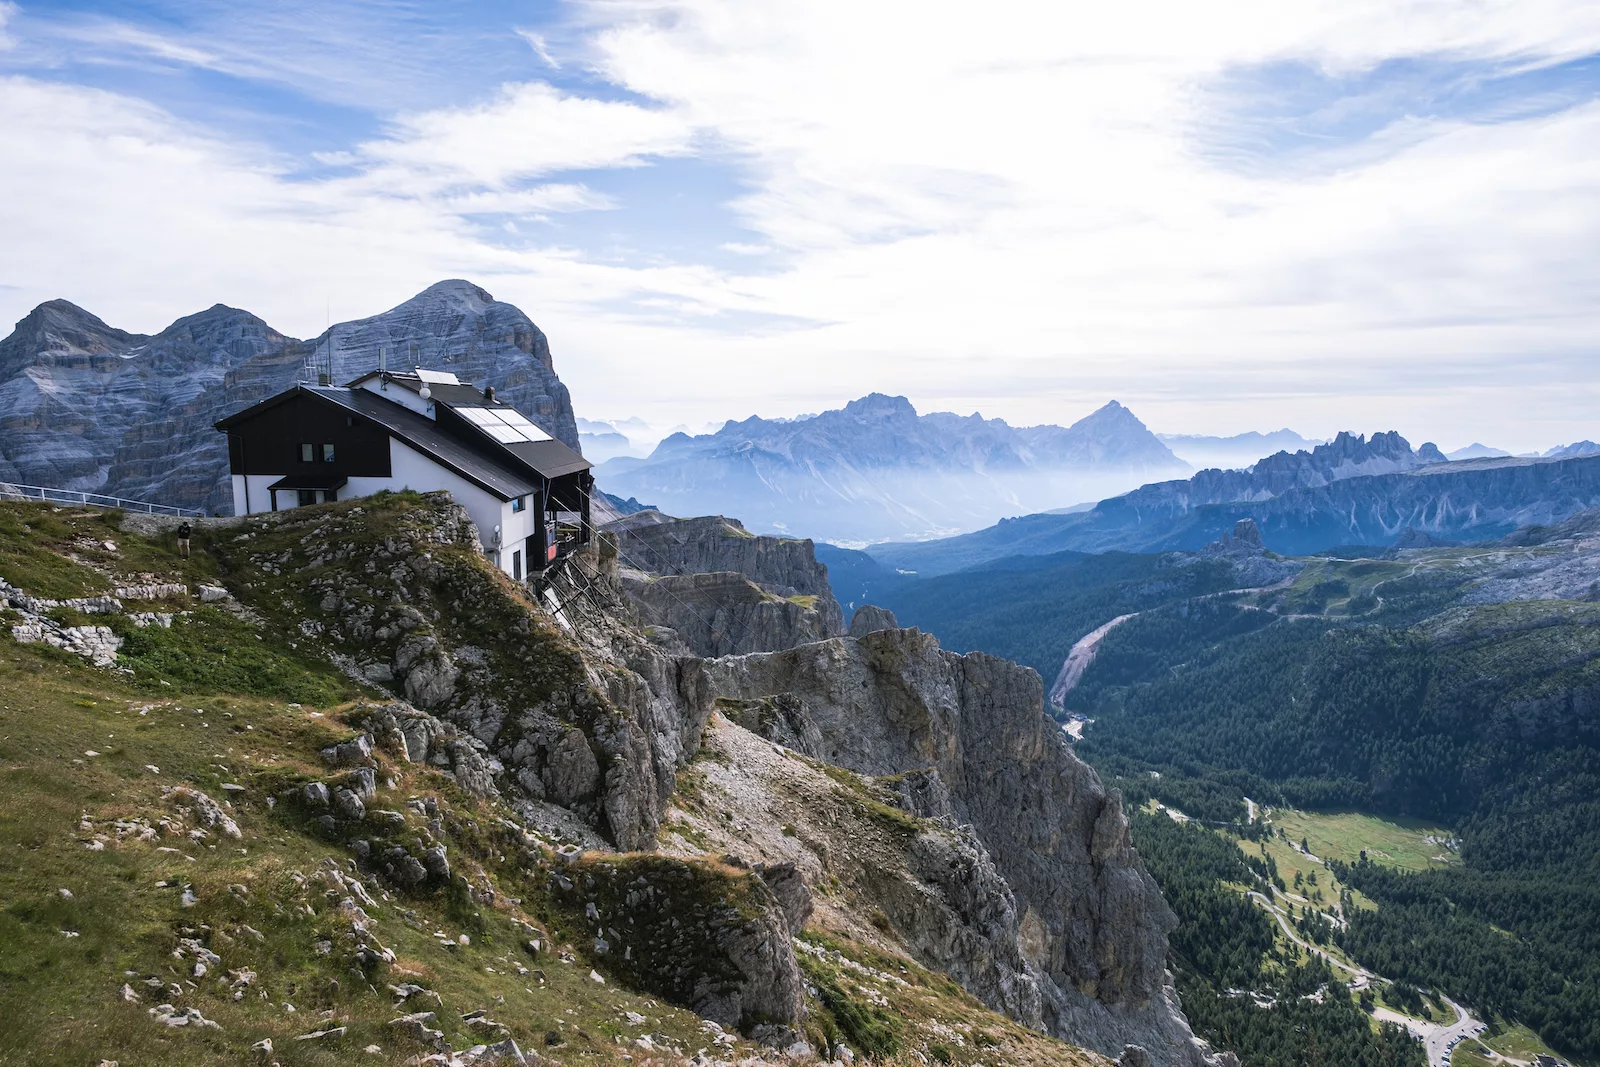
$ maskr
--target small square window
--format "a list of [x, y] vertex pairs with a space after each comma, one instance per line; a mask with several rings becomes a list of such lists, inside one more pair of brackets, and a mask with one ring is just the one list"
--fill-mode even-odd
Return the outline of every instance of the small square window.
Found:
[[321, 445], [321, 453], [323, 462], [327, 463], [331, 463], [335, 461], [335, 446], [329, 442]]
[[522, 496], [514, 499], [511, 503], [511, 509], [513, 513], [519, 513], [524, 511], [526, 507], [526, 497]]
[[310, 463], [315, 461], [315, 445], [311, 443], [302, 443], [300, 446], [300, 458], [301, 462]]

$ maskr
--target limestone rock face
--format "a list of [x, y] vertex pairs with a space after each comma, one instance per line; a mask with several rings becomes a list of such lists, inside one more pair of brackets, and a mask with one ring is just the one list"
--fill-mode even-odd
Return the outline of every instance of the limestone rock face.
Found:
[[629, 576], [622, 586], [646, 625], [669, 628], [698, 656], [709, 658], [746, 652], [780, 650], [834, 636], [832, 615], [838, 607], [817, 597], [783, 597], [770, 593], [737, 571], [702, 574], [668, 575], [642, 580]]
[[[795, 959], [785, 910], [762, 873], [663, 856], [588, 856], [571, 865], [557, 883], [572, 902], [583, 904], [597, 952], [635, 987], [650, 990], [724, 1026], [749, 1032], [758, 1024], [794, 1024], [803, 1017], [803, 980]], [[791, 881], [776, 871], [779, 884]]]
[[407, 369], [417, 365], [452, 371], [465, 381], [496, 386], [497, 394], [562, 441], [577, 449], [579, 440], [569, 394], [556, 375], [546, 337], [523, 313], [467, 281], [442, 281], [395, 308], [371, 318], [337, 324], [319, 338], [304, 342], [281, 334], [251, 313], [221, 305], [182, 319], [152, 337], [119, 331], [64, 300], [39, 305], [0, 346], [0, 480], [80, 489], [212, 511], [231, 510], [225, 438], [211, 427], [221, 418], [287, 388], [330, 364], [336, 384], [378, 367], [380, 347], [386, 349], [390, 368]]
[[849, 636], [854, 637], [861, 637], [878, 630], [899, 629], [898, 621], [892, 611], [875, 605], [866, 604], [856, 610], [849, 625]]
[[809, 756], [870, 776], [900, 775], [908, 809], [970, 827], [970, 837], [919, 842], [918, 867], [961, 919], [953, 923], [943, 911], [921, 920], [911, 903], [895, 919], [911, 947], [931, 964], [947, 970], [992, 1005], [1055, 1034], [1115, 1056], [1130, 1041], [1151, 1050], [1157, 1064], [1205, 1064], [1210, 1051], [1187, 1030], [1165, 971], [1167, 936], [1177, 922], [1131, 846], [1119, 795], [1074, 755], [1044, 713], [1042, 683], [1033, 671], [982, 653], [959, 655], [942, 650], [934, 638], [914, 630], [883, 630], [777, 652], [723, 658], [707, 665], [721, 708], [747, 709], [783, 699], [787, 714], [767, 717], [810, 742]]
[[[595, 840], [627, 850], [651, 847], [678, 769], [693, 752], [712, 704], [696, 658], [673, 657], [622, 626], [587, 623], [570, 634], [480, 561], [473, 526], [461, 508], [439, 493], [418, 504], [366, 502], [251, 518], [215, 547], [243, 582], [281, 584], [305, 607], [304, 634], [317, 636], [353, 675], [390, 686], [399, 699], [371, 717], [370, 737], [397, 758], [429, 764], [451, 774], [465, 792], [483, 797], [500, 793], [535, 820], [554, 820]], [[605, 615], [623, 618], [628, 611], [602, 581], [592, 596], [606, 600]], [[573, 565], [598, 568], [596, 559]]]
[[811, 540], [752, 535], [736, 520], [717, 515], [698, 518], [674, 520], [647, 525], [618, 523], [615, 530], [622, 567], [656, 575], [702, 575], [717, 572], [737, 572], [778, 597], [815, 598], [815, 608], [822, 613], [828, 636], [844, 633], [843, 616], [828, 582], [826, 567], [817, 561]]
[[816, 560], [812, 541], [752, 535], [736, 520], [710, 516], [695, 519], [642, 522], [623, 520], [607, 530], [615, 538], [623, 591], [645, 625], [670, 629], [688, 650], [702, 657], [784, 649], [844, 633], [843, 613], [829, 586], [826, 567]]

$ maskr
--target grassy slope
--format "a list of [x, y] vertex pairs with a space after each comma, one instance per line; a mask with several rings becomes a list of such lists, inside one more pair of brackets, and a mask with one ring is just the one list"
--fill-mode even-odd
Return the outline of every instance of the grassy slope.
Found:
[[[270, 1037], [281, 1064], [342, 1064], [373, 1043], [391, 1060], [424, 1051], [384, 1025], [403, 1011], [432, 1010], [455, 1048], [487, 1039], [461, 1022], [461, 1014], [483, 1008], [521, 1044], [558, 1063], [607, 1063], [650, 1054], [670, 1061], [712, 1045], [712, 1035], [693, 1014], [589, 976], [605, 963], [588, 957], [582, 921], [546, 894], [549, 850], [500, 828], [500, 806], [465, 797], [442, 774], [380, 758], [378, 797], [367, 806], [401, 811], [413, 827], [424, 818], [405, 807], [412, 798], [438, 802], [452, 863], [475, 886], [409, 894], [360, 873], [373, 895], [371, 937], [397, 955], [394, 965], [359, 966], [350, 921], [318, 869], [355, 874], [346, 851], [266, 800], [288, 784], [328, 775], [317, 750], [352, 733], [340, 717], [362, 693], [299, 642], [256, 631], [232, 612], [179, 602], [190, 614], [168, 631], [132, 631], [131, 673], [95, 669], [64, 652], [14, 642], [2, 611], [0, 624], [0, 1018], [0, 1064], [192, 1064], [254, 1062], [251, 1044]], [[113, 584], [103, 571], [186, 581], [215, 580], [218, 570], [200, 531], [193, 560], [177, 560], [171, 545], [122, 535], [104, 514], [6, 505], [0, 512], [0, 573], [28, 592], [63, 596], [102, 591]], [[939, 975], [890, 991], [892, 1009], [955, 1021], [968, 1036], [889, 1058], [972, 1062], [990, 1050], [975, 1034], [1003, 1035], [1014, 1063], [1084, 1062], [1081, 1051], [1043, 1039], [978, 1008]], [[243, 837], [190, 840], [183, 828], [150, 841], [116, 837], [113, 821], [175, 815], [163, 793], [178, 784], [230, 803]], [[163, 1027], [147, 1010], [160, 1002], [198, 1010], [222, 1029]], [[198, 938], [224, 962], [195, 982], [192, 958], [173, 958], [181, 936]], [[386, 987], [404, 981], [426, 986], [441, 996], [399, 1008]], [[300, 1042], [296, 1036], [336, 1025], [349, 1027], [341, 1039]], [[844, 1011], [873, 997], [851, 972]], [[237, 1001], [228, 976], [243, 968], [256, 974]], [[546, 935], [537, 956], [526, 951], [527, 927]], [[863, 960], [869, 950], [840, 940], [829, 947]], [[270, 616], [288, 612], [288, 600], [274, 587]], [[137, 1004], [121, 1000], [124, 982], [140, 994]], [[816, 1004], [814, 1018], [830, 1017], [839, 1006]], [[144, 986], [152, 976], [168, 985], [158, 993]], [[651, 1033], [654, 1053], [636, 1042]], [[902, 975], [921, 970], [898, 960]]]

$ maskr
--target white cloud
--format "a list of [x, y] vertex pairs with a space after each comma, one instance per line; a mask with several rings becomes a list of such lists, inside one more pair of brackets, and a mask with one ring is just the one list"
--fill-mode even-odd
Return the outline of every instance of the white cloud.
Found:
[[377, 168], [401, 167], [415, 178], [501, 187], [509, 181], [572, 170], [639, 166], [647, 156], [681, 155], [688, 150], [693, 132], [680, 114], [664, 109], [652, 109], [634, 103], [606, 101], [567, 94], [541, 82], [505, 86], [494, 99], [473, 107], [425, 111], [402, 116], [393, 122], [390, 137], [361, 144], [357, 154]]

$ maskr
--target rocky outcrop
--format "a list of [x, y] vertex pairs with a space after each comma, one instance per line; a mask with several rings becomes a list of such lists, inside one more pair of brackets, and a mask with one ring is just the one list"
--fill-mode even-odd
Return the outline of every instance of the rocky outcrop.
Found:
[[[368, 683], [386, 686], [415, 710], [392, 709], [374, 718], [372, 732], [410, 760], [427, 762], [454, 775], [465, 791], [481, 795], [502, 794], [528, 816], [627, 850], [650, 847], [678, 768], [694, 750], [712, 703], [695, 658], [672, 656], [622, 626], [588, 627], [585, 632], [608, 635], [590, 653], [479, 558], [475, 529], [464, 511], [440, 493], [418, 504], [401, 498], [282, 513], [243, 522], [214, 549], [243, 586], [276, 590], [303, 612], [299, 632], [318, 640]], [[611, 602], [606, 613], [627, 614], [620, 602]]]
[[390, 367], [427, 366], [450, 370], [465, 380], [495, 386], [498, 395], [564, 442], [577, 448], [578, 435], [569, 395], [554, 371], [547, 339], [525, 314], [466, 281], [442, 281], [388, 312], [366, 319], [337, 324], [319, 338], [305, 342], [280, 334], [251, 313], [221, 305], [182, 319], [152, 337], [114, 329], [66, 300], [39, 305], [0, 346], [0, 480], [88, 490], [206, 510], [230, 510], [225, 437], [212, 429], [215, 421], [327, 368], [339, 383], [379, 366], [379, 348], [386, 349]]
[[698, 655], [709, 656], [782, 649], [844, 633], [843, 613], [829, 585], [826, 567], [816, 560], [812, 541], [750, 534], [738, 521], [719, 516], [641, 521], [637, 515], [606, 528], [615, 537], [621, 565], [628, 572], [624, 588], [646, 625], [670, 628]]
[[760, 1026], [790, 1026], [803, 1018], [802, 980], [790, 940], [795, 933], [763, 873], [721, 863], [649, 855], [606, 856], [589, 853], [552, 877], [561, 896], [583, 912], [596, 955], [633, 987], [653, 992], [721, 1025], [750, 1033]]
[[878, 630], [899, 629], [898, 621], [892, 611], [875, 605], [866, 604], [856, 610], [851, 620], [849, 628], [849, 637], [861, 637]]
[[[1148, 1048], [1158, 1063], [1199, 1064], [1209, 1052], [1187, 1030], [1165, 972], [1166, 937], [1176, 922], [1131, 846], [1119, 796], [1073, 755], [1043, 711], [1041, 682], [1033, 671], [982, 653], [955, 655], [916, 630], [884, 630], [859, 639], [836, 639], [782, 652], [725, 658], [707, 666], [718, 696], [738, 703], [784, 700], [789, 743], [815, 738], [807, 755], [870, 776], [916, 774], [922, 781], [907, 789], [934, 811], [947, 804], [952, 818], [975, 834], [963, 845], [944, 845], [922, 865], [928, 871], [965, 870], [967, 931], [988, 931], [965, 953], [927, 948], [930, 939], [911, 922], [908, 945], [923, 945], [930, 962], [960, 974], [957, 955], [992, 980], [973, 979], [974, 991], [1056, 1034], [1114, 1056], [1130, 1041]], [[1040, 997], [1036, 1020], [1029, 1015], [1026, 977], [1032, 975]], [[1015, 951], [1025, 965], [999, 968], [988, 955]], [[983, 872], [990, 861], [1012, 900]], [[953, 864], [951, 848], [967, 857]]]
[[705, 574], [669, 575], [644, 579], [627, 577], [622, 586], [646, 626], [671, 629], [695, 655], [708, 658], [754, 651], [780, 650], [834, 636], [828, 605], [818, 597], [798, 595], [786, 598], [770, 592], [736, 571]]
[[[1257, 588], [1275, 584], [1290, 578], [1302, 569], [1302, 564], [1277, 557], [1266, 549], [1258, 527], [1252, 518], [1244, 518], [1236, 521], [1232, 529], [1206, 546], [1199, 554], [1200, 559], [1224, 559], [1233, 565], [1236, 584], [1242, 588]], [[1052, 700], [1057, 699], [1052, 691]]]

